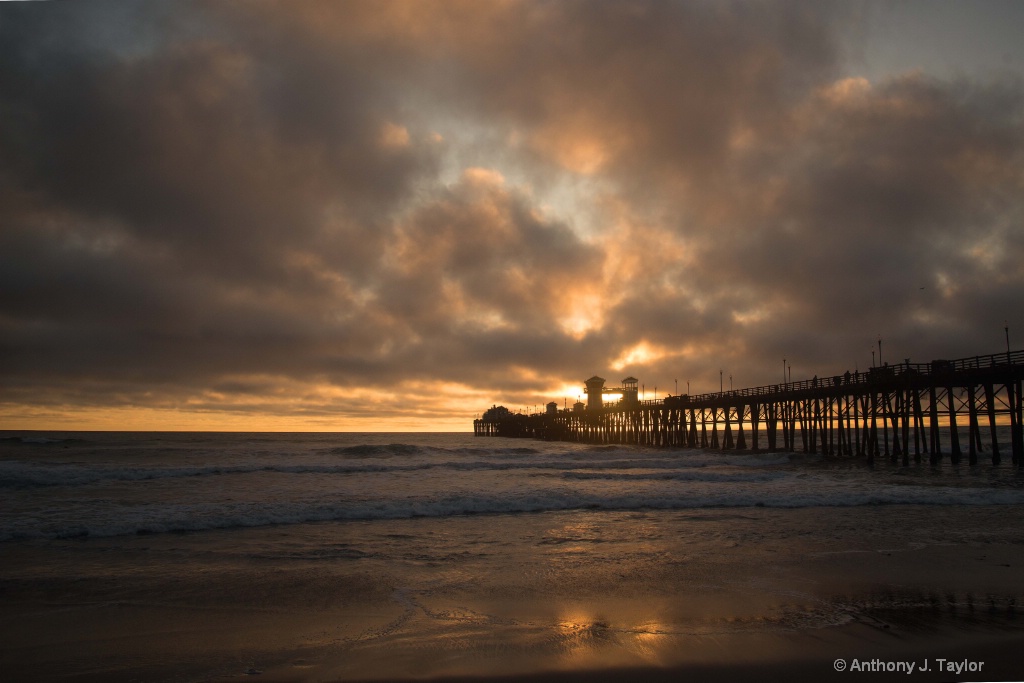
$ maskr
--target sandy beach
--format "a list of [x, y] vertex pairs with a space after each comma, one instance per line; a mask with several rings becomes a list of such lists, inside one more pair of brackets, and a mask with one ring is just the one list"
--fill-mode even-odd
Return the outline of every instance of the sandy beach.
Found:
[[[1024, 623], [1020, 611], [1024, 546], [1018, 506], [872, 506], [851, 508], [691, 510], [666, 513], [575, 511], [390, 521], [385, 529], [372, 522], [323, 523], [242, 530], [8, 544], [0, 576], [5, 607], [0, 618], [0, 651], [8, 680], [146, 681], [336, 681], [425, 679], [508, 680], [618, 680], [642, 673], [647, 680], [676, 680], [682, 673], [700, 680], [1019, 680], [1024, 677]], [[402, 537], [402, 557], [361, 556], [357, 549], [379, 532]], [[288, 559], [289, 547], [324, 547], [323, 558]], [[463, 557], [448, 557], [449, 546], [462, 548]], [[342, 537], [347, 551], [334, 553]]]

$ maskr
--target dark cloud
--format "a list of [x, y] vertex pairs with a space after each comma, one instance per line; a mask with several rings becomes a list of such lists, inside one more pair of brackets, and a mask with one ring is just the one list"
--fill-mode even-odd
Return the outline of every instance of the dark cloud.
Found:
[[507, 3], [301, 2], [278, 3], [16, 4], [0, 9], [0, 396], [12, 420], [34, 412], [118, 405], [242, 415], [337, 416], [339, 428], [374, 415], [463, 416], [496, 400], [529, 406], [592, 375], [636, 374], [649, 386], [691, 379], [695, 390], [716, 387], [719, 368], [742, 385], [772, 382], [785, 355], [801, 376], [866, 365], [879, 334], [893, 360], [998, 351], [1003, 322], [1022, 327], [1015, 302], [1023, 289], [1022, 86], [1020, 80], [937, 80], [920, 71], [872, 83], [845, 75], [838, 37], [857, 30], [857, 10], [845, 4], [614, 2]]

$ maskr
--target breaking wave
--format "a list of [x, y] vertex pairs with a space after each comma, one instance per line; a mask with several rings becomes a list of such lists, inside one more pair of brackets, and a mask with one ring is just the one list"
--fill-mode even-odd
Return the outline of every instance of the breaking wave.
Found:
[[330, 504], [292, 503], [265, 504], [256, 502], [192, 505], [146, 505], [120, 511], [115, 515], [98, 511], [91, 517], [81, 514], [74, 522], [46, 523], [41, 520], [20, 519], [0, 530], [0, 541], [40, 538], [108, 537], [135, 534], [151, 534], [351, 520], [383, 520], [425, 517], [433, 518], [485, 514], [518, 514], [573, 510], [629, 511], [761, 507], [771, 508], [846, 507], [869, 505], [986, 505], [1019, 504], [1023, 501], [1020, 492], [1002, 489], [985, 491], [939, 487], [889, 487], [873, 491], [821, 491], [796, 494], [790, 489], [760, 491], [754, 488], [692, 492], [682, 490], [669, 494], [649, 495], [640, 491], [604, 495], [594, 492], [535, 492], [518, 495], [450, 495], [436, 500], [414, 499], [339, 502]]
[[[474, 471], [540, 470], [545, 471], [613, 470], [624, 471], [642, 469], [676, 470], [708, 467], [708, 459], [695, 452], [691, 455], [587, 460], [549, 456], [528, 459], [508, 458], [507, 453], [481, 452], [492, 456], [485, 459], [435, 458], [382, 463], [364, 461], [378, 456], [364, 454], [378, 452], [397, 452], [393, 446], [356, 446], [356, 455], [347, 454], [358, 462], [274, 464], [256, 462], [251, 464], [174, 467], [161, 466], [149, 467], [63, 463], [29, 463], [18, 461], [0, 462], [0, 489], [17, 489], [64, 486], [69, 487], [90, 485], [106, 481], [135, 481], [239, 475], [263, 472], [297, 475], [307, 474], [340, 476], [375, 473], [380, 474], [433, 470]], [[735, 456], [715, 458], [715, 465], [762, 465], [788, 463], [788, 457], [764, 458]], [[423, 450], [419, 447], [411, 446], [417, 453]], [[517, 455], [537, 455], [537, 451]]]

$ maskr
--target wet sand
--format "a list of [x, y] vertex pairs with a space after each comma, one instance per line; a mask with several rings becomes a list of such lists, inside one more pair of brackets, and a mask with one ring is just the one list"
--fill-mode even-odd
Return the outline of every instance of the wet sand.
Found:
[[[0, 657], [8, 680], [145, 681], [560, 680], [677, 680], [682, 675], [698, 680], [1024, 680], [1024, 602], [1024, 538], [1019, 507], [872, 506], [786, 510], [759, 508], [657, 512], [583, 511], [267, 527], [249, 530], [4, 544], [0, 583]], [[898, 662], [915, 664], [913, 673], [877, 671]], [[397, 551], [366, 554], [385, 536]], [[960, 672], [940, 670], [941, 660], [966, 665]]]

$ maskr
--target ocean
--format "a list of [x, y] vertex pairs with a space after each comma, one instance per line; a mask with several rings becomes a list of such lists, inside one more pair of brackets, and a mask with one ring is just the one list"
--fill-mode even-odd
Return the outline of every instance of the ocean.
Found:
[[[0, 518], [0, 541], [117, 536], [324, 522], [393, 520], [425, 517], [441, 519], [473, 514], [512, 515], [571, 510], [637, 511], [764, 507], [790, 508], [892, 504], [967, 505], [1024, 503], [1023, 481], [1011, 465], [901, 468], [879, 463], [873, 471], [855, 461], [790, 454], [658, 449], [474, 437], [466, 434], [320, 434], [82, 433], [10, 435], [3, 440], [0, 482], [6, 500]], [[368, 548], [363, 550], [374, 555], [388, 549]]]
[[[0, 581], [5, 668], [42, 680], [71, 676], [87, 680], [212, 680], [244, 674], [291, 680], [340, 680], [674, 666], [729, 657], [706, 643], [736, 642], [753, 664], [794, 639], [856, 624], [911, 631], [937, 600], [947, 607], [940, 621], [977, 634], [1016, 632], [1017, 578], [1009, 574], [1024, 541], [1018, 522], [1024, 506], [1024, 478], [1005, 456], [1003, 466], [899, 465], [817, 455], [680, 450], [474, 437], [470, 434], [3, 432], [0, 439]], [[895, 555], [901, 564], [894, 574], [881, 566]]]

